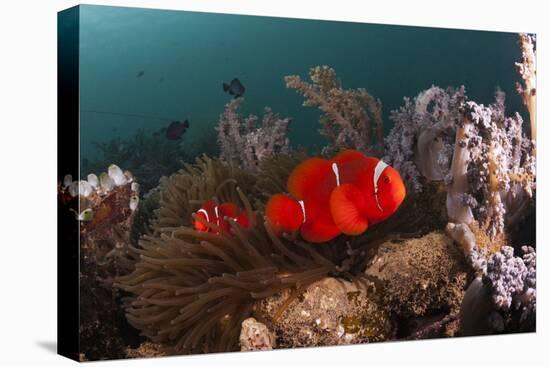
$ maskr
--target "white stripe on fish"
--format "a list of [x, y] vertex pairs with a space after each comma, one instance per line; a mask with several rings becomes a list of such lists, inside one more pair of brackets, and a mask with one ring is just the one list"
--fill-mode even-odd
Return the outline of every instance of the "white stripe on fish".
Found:
[[340, 186], [340, 179], [338, 165], [336, 163], [332, 163], [332, 169], [335, 175], [336, 181], [336, 185], [339, 186]]
[[199, 213], [203, 213], [205, 215], [207, 223], [208, 221], [209, 223], [209, 216], [206, 210], [205, 209], [201, 209], [197, 211], [197, 215]]
[[303, 223], [307, 222], [306, 221], [306, 214], [304, 201], [301, 200], [297, 202], [300, 204], [302, 210], [303, 216]]
[[383, 210], [379, 202], [378, 193], [378, 185], [377, 183], [382, 173], [387, 166], [388, 168], [388, 164], [381, 160], [380, 159], [375, 168], [373, 177], [374, 183], [374, 189], [375, 199], [378, 207], [380, 211], [384, 211]]

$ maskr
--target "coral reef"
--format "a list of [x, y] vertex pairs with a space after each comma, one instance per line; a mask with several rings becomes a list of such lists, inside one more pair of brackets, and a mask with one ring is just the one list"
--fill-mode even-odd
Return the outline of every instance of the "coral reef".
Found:
[[311, 69], [309, 73], [312, 84], [303, 80], [297, 75], [285, 76], [286, 88], [292, 88], [304, 96], [305, 100], [303, 106], [317, 107], [324, 113], [320, 118], [321, 128], [320, 133], [329, 139], [330, 145], [323, 149], [324, 155], [331, 155], [344, 148], [352, 148], [368, 155], [381, 156], [383, 149], [383, 124], [381, 114], [381, 101], [373, 97], [364, 88], [354, 89], [343, 89], [341, 83], [337, 80], [335, 70], [327, 66], [318, 66]]
[[[237, 112], [245, 99], [237, 97], [227, 103], [216, 128], [219, 152], [200, 156], [176, 143], [139, 133], [132, 142], [113, 141], [98, 147], [107, 158], [127, 162], [137, 178], [146, 177], [152, 181], [138, 185], [133, 175], [112, 164], [104, 174], [73, 182], [68, 175], [59, 186], [59, 201], [79, 208], [75, 215], [81, 224], [82, 339], [88, 346], [81, 358], [88, 359], [127, 355], [131, 357], [348, 344], [536, 330], [536, 244], [512, 237], [519, 225], [533, 219], [536, 190], [535, 149], [536, 70], [534, 36], [520, 35], [523, 62], [516, 64], [524, 84], [516, 86], [531, 117], [531, 135], [525, 134], [521, 115], [505, 115], [505, 94], [497, 89], [494, 103], [487, 106], [468, 100], [464, 87], [443, 89], [434, 85], [413, 98], [404, 98], [404, 105], [390, 114], [394, 126], [384, 141], [382, 133], [381, 103], [364, 89], [344, 90], [333, 69], [323, 65], [311, 69], [308, 82], [295, 75], [285, 77], [286, 86], [304, 96], [304, 106], [320, 108], [321, 133], [330, 141], [321, 154], [330, 155], [343, 148], [354, 148], [368, 155], [383, 156], [406, 180], [408, 195], [391, 219], [371, 226], [363, 235], [351, 236], [341, 235], [321, 245], [309, 243], [297, 234], [276, 235], [265, 216], [265, 203], [273, 194], [286, 192], [289, 173], [310, 154], [290, 149], [287, 134], [290, 121], [267, 108], [262, 118]], [[222, 203], [236, 205], [246, 218], [240, 223], [232, 216], [217, 216]], [[216, 214], [217, 222], [199, 216], [207, 201]], [[121, 322], [118, 312], [122, 308], [131, 327]], [[115, 336], [124, 328], [132, 337]], [[149, 192], [140, 199], [139, 190]]]
[[270, 108], [265, 107], [265, 112], [260, 122], [258, 117], [252, 114], [247, 117], [243, 117], [236, 111], [245, 98], [239, 97], [232, 100], [226, 104], [224, 112], [220, 116], [219, 122], [216, 128], [218, 135], [217, 140], [220, 147], [220, 158], [224, 161], [239, 165], [241, 167], [250, 171], [256, 171], [261, 161], [271, 156], [288, 153], [289, 149], [289, 142], [287, 137], [288, 127], [290, 120], [289, 118], [283, 118], [272, 112]]
[[367, 275], [381, 280], [383, 284], [382, 297], [387, 308], [401, 317], [418, 317], [440, 312], [451, 314], [458, 313], [468, 279], [468, 269], [462, 255], [455, 246], [452, 240], [441, 232], [433, 232], [419, 238], [415, 238], [399, 242], [390, 241], [383, 244], [377, 249], [377, 254], [371, 261], [366, 270]]
[[[487, 107], [471, 102], [465, 103], [463, 125], [468, 131], [464, 139], [458, 140], [458, 145], [465, 144], [464, 149], [469, 151], [469, 161], [463, 162], [461, 170], [466, 169], [467, 187], [459, 190], [453, 189], [453, 195], [463, 195], [462, 199], [456, 199], [451, 205], [448, 199], [448, 210], [450, 205], [457, 207], [469, 207], [482, 227], [487, 227], [487, 232], [493, 237], [504, 232], [506, 226], [518, 221], [532, 203], [535, 187], [535, 167], [534, 146], [522, 131], [522, 117], [517, 113], [512, 117], [504, 117], [504, 96], [502, 92], [497, 93], [496, 103]], [[455, 220], [461, 221], [458, 215]]]
[[[111, 165], [108, 173], [102, 174], [102, 186], [95, 174], [89, 174], [88, 180], [73, 181], [66, 179], [68, 185], [60, 186], [59, 196], [72, 197], [72, 201], [77, 202], [81, 212], [75, 211], [75, 220], [80, 220], [80, 331], [81, 359], [86, 360], [93, 360], [109, 358], [122, 358], [126, 356], [125, 351], [128, 344], [136, 342], [137, 336], [130, 331], [125, 318], [118, 312], [120, 308], [117, 291], [111, 286], [115, 277], [129, 273], [133, 268], [134, 261], [133, 254], [129, 250], [129, 231], [133, 218], [134, 211], [130, 209], [131, 198], [139, 194], [131, 189], [136, 188], [131, 173], [122, 171], [118, 166]], [[129, 334], [127, 339], [125, 334]]]
[[269, 330], [265, 324], [258, 322], [254, 317], [243, 320], [241, 327], [240, 341], [241, 351], [247, 351], [270, 350], [275, 348], [276, 344], [275, 335]]
[[484, 234], [478, 232], [474, 234], [467, 225], [449, 223], [446, 230], [463, 251], [469, 264], [476, 275], [465, 294], [460, 313], [461, 332], [465, 335], [475, 335], [516, 330], [531, 331], [535, 330], [536, 306], [536, 253], [533, 247], [527, 246], [520, 247], [523, 253], [522, 257], [514, 256], [514, 248], [510, 246], [502, 246], [498, 251], [490, 252], [488, 247], [482, 243]]
[[279, 347], [295, 347], [352, 344], [380, 341], [391, 339], [394, 334], [394, 327], [387, 312], [377, 304], [376, 298], [370, 293], [374, 293], [374, 287], [366, 282], [350, 282], [330, 277], [317, 281], [309, 286], [297, 296], [291, 297], [292, 291], [287, 290], [278, 295], [263, 300], [258, 307], [258, 312], [264, 317], [277, 335]]
[[427, 181], [444, 181], [447, 188], [447, 215], [452, 222], [470, 224], [475, 220], [494, 238], [505, 231], [505, 227], [520, 220], [532, 203], [535, 187], [535, 165], [534, 146], [522, 131], [522, 120], [519, 114], [506, 118], [504, 111], [504, 93], [497, 90], [494, 103], [486, 107], [471, 101], [465, 102], [464, 89], [444, 91], [436, 86], [421, 93], [412, 101], [405, 97], [405, 105], [391, 115], [395, 125], [386, 139], [387, 153], [386, 159], [399, 170], [413, 192], [421, 192]]

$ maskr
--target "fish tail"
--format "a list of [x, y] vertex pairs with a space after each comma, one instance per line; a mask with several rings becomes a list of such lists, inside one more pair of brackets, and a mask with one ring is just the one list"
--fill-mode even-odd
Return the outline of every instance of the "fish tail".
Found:
[[229, 85], [225, 83], [223, 83], [223, 88], [224, 92], [227, 92], [229, 89]]
[[275, 194], [268, 201], [265, 211], [267, 219], [276, 234], [280, 235], [283, 233], [293, 233], [299, 230], [304, 220], [304, 213], [301, 204], [287, 195], [281, 194]]

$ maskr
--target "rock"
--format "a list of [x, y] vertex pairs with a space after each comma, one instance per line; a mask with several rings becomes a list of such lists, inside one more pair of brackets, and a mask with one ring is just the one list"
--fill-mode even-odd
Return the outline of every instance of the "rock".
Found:
[[247, 351], [270, 350], [275, 348], [276, 344], [275, 335], [269, 330], [265, 324], [258, 322], [255, 318], [251, 317], [244, 320], [242, 323], [240, 338], [241, 351]]
[[430, 313], [440, 312], [447, 313], [458, 313], [467, 283], [468, 268], [463, 255], [457, 248], [452, 239], [439, 231], [434, 231], [422, 237], [398, 242], [387, 241], [380, 246], [376, 255], [367, 267], [365, 273], [369, 276], [380, 279], [383, 284], [382, 297], [385, 307], [400, 317], [420, 317]]
[[280, 314], [281, 307], [285, 304], [292, 292], [286, 291], [279, 295], [265, 299], [259, 304], [259, 311], [269, 319], [271, 329], [276, 332], [279, 347], [297, 347], [331, 345], [353, 344], [392, 339], [394, 333], [394, 329], [388, 313], [383, 310], [375, 301], [371, 294], [373, 290], [365, 286], [333, 278], [325, 278], [309, 286], [305, 291], [290, 302], [285, 310]]

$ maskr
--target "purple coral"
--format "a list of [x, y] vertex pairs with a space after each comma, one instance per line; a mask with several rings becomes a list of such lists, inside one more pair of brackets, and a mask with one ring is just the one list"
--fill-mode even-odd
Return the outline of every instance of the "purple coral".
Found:
[[393, 122], [394, 126], [385, 140], [386, 150], [385, 160], [399, 170], [412, 192], [421, 192], [423, 187], [419, 177], [423, 177], [430, 181], [443, 181], [449, 173], [454, 146], [456, 121], [460, 118], [460, 107], [466, 98], [463, 86], [458, 89], [449, 88], [445, 90], [437, 86], [433, 86], [412, 99], [405, 97], [403, 106], [391, 112], [390, 118]]
[[507, 246], [503, 246], [500, 251], [494, 254], [488, 259], [487, 266], [487, 273], [484, 279], [491, 285], [494, 305], [500, 310], [507, 312], [511, 309], [521, 309], [522, 313], [521, 318], [523, 320], [536, 311], [536, 252], [532, 247], [526, 246], [522, 247], [523, 257], [514, 257], [514, 248]]
[[526, 137], [522, 130], [523, 120], [519, 114], [509, 117], [505, 117], [504, 110], [504, 92], [496, 91], [496, 102], [486, 107], [472, 102], [466, 102], [464, 109], [465, 123], [470, 129], [467, 136], [469, 157], [467, 164], [467, 173], [469, 188], [469, 192], [464, 191], [468, 196], [468, 202], [466, 206], [470, 206], [477, 220], [486, 226], [491, 237], [503, 232], [506, 225], [516, 222], [528, 207], [535, 190], [535, 166], [534, 145], [531, 140]]
[[236, 111], [244, 99], [241, 97], [232, 100], [226, 104], [224, 112], [220, 116], [219, 122], [216, 128], [218, 132], [218, 141], [221, 153], [220, 158], [227, 162], [233, 162], [245, 169], [254, 171], [258, 168], [258, 164], [264, 159], [274, 154], [285, 153], [289, 152], [289, 142], [287, 137], [288, 127], [290, 119], [281, 117], [269, 108], [265, 107], [265, 113], [259, 125], [258, 122], [259, 118], [252, 114], [244, 118]]
[[532, 202], [535, 188], [535, 158], [534, 143], [524, 135], [522, 128], [523, 121], [519, 113], [509, 117], [505, 116], [504, 93], [497, 90], [494, 103], [486, 107], [471, 101], [465, 102], [464, 88], [446, 90], [433, 86], [413, 99], [405, 98], [405, 104], [398, 110], [392, 111], [391, 118], [394, 122], [394, 127], [386, 139], [387, 155], [386, 160], [400, 171], [412, 192], [422, 192], [422, 177], [429, 181], [444, 181], [447, 185], [447, 213], [450, 220], [457, 223], [470, 223], [475, 219], [485, 227], [492, 238], [503, 232], [505, 227], [518, 221]]
[[304, 106], [317, 107], [324, 113], [319, 120], [322, 126], [320, 132], [330, 140], [331, 144], [323, 149], [324, 154], [329, 155], [343, 148], [352, 148], [367, 154], [381, 155], [383, 150], [383, 133], [380, 100], [373, 97], [364, 88], [354, 89], [343, 89], [341, 83], [337, 80], [335, 70], [327, 66], [318, 66], [311, 69], [309, 73], [312, 84], [303, 80], [297, 75], [286, 76], [285, 79], [287, 88], [292, 88], [305, 97]]

